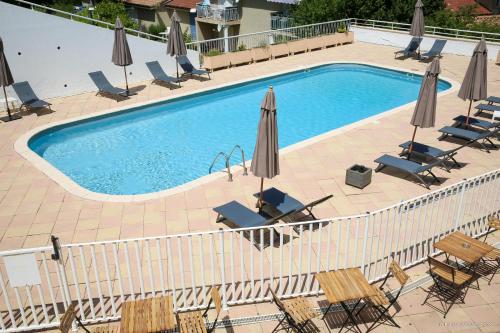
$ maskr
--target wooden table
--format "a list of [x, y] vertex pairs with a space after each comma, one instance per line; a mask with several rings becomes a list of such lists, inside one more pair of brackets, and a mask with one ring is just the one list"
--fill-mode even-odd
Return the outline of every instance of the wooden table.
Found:
[[[349, 268], [335, 271], [317, 273], [315, 277], [318, 281], [329, 303], [329, 305], [323, 317], [327, 314], [331, 306], [336, 303], [340, 303], [346, 312], [348, 317], [342, 326], [341, 331], [349, 319], [360, 332], [360, 330], [356, 322], [353, 313], [357, 306], [363, 298], [374, 296], [378, 294], [377, 290], [371, 285], [369, 283], [359, 268]], [[351, 311], [345, 302], [356, 300], [358, 301]]]
[[441, 250], [447, 255], [451, 255], [468, 263], [473, 264], [477, 263], [484, 256], [495, 249], [493, 246], [470, 237], [458, 231], [451, 234], [434, 244], [434, 248]]
[[124, 302], [122, 306], [121, 317], [121, 322], [120, 333], [152, 333], [174, 329], [176, 327], [176, 323], [173, 308], [173, 300], [172, 296], [162, 296], [141, 300], [137, 300]]

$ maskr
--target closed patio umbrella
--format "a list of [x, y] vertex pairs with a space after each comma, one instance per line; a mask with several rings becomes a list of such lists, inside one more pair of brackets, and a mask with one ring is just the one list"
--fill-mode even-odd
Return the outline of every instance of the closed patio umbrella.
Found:
[[412, 151], [416, 133], [418, 127], [423, 128], [427, 128], [434, 127], [435, 122], [437, 95], [438, 77], [440, 73], [440, 63], [438, 58], [434, 58], [434, 59], [427, 69], [421, 85], [415, 109], [410, 123], [414, 126], [414, 130], [409, 149], [409, 158]]
[[8, 103], [6, 91], [5, 87], [10, 85], [14, 83], [14, 79], [13, 78], [6, 58], [4, 52], [3, 42], [0, 36], [0, 85], [2, 86], [6, 105], [8, 116], [9, 121], [13, 120]]
[[171, 18], [172, 24], [169, 32], [167, 50], [167, 54], [176, 58], [177, 78], [179, 80], [178, 60], [179, 56], [183, 56], [187, 55], [187, 51], [182, 31], [180, 24], [180, 20], [175, 10]]
[[484, 38], [482, 38], [475, 48], [458, 94], [458, 96], [464, 100], [470, 100], [466, 124], [468, 126], [472, 103], [474, 101], [485, 99], [487, 96], [487, 47]]
[[257, 139], [251, 164], [251, 170], [254, 175], [261, 178], [260, 191], [260, 195], [257, 203], [257, 207], [261, 208], [263, 203], [263, 186], [264, 178], [270, 179], [279, 174], [279, 158], [278, 135], [275, 94], [271, 85], [261, 104], [260, 119], [258, 127]]
[[118, 16], [115, 25], [115, 32], [113, 50], [112, 57], [112, 61], [115, 65], [123, 67], [124, 71], [125, 78], [126, 84], [126, 90], [128, 96], [129, 90], [127, 78], [126, 66], [130, 65], [133, 63], [130, 51], [128, 44], [124, 27]]
[[[421, 37], [424, 35], [425, 29], [424, 19], [423, 8], [423, 4], [421, 0], [417, 0], [415, 7], [414, 14], [412, 20], [410, 31], [410, 35], [417, 37]], [[419, 45], [418, 55], [420, 56], [420, 47]]]

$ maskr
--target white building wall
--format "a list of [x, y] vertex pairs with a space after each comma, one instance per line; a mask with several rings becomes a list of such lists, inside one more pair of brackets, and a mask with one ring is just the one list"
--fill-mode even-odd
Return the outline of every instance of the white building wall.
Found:
[[[393, 46], [403, 49], [408, 45], [412, 37], [406, 32], [389, 31], [385, 30], [357, 27], [350, 28], [355, 32], [355, 41], [359, 41], [376, 44]], [[447, 42], [444, 48], [443, 53], [453, 54], [458, 55], [471, 56], [476, 45], [477, 45], [477, 41], [470, 41], [462, 39], [448, 39], [444, 37], [424, 36], [422, 41], [421, 48], [423, 51], [429, 50], [436, 39], [447, 39]], [[493, 61], [495, 60], [500, 49], [500, 44], [494, 43], [488, 43], [488, 58]]]
[[[3, 40], [6, 54], [15, 82], [28, 81], [39, 98], [46, 98], [70, 95], [97, 90], [88, 75], [89, 72], [101, 70], [112, 84], [124, 86], [124, 77], [123, 68], [115, 65], [111, 62], [114, 34], [113, 30], [106, 29], [34, 11], [5, 3], [0, 1], [0, 36]], [[127, 36], [134, 63], [126, 68], [129, 75], [129, 84], [152, 79], [145, 62], [158, 60], [166, 72], [172, 74], [176, 72], [175, 59], [166, 55], [166, 44], [128, 35]], [[199, 63], [198, 52], [188, 50], [188, 56], [196, 67]], [[14, 92], [9, 90], [10, 95], [15, 96]]]

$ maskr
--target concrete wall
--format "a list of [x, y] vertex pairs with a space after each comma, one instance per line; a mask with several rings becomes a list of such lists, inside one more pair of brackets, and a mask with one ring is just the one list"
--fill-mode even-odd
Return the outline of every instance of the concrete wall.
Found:
[[[15, 81], [28, 81], [40, 98], [45, 98], [69, 95], [97, 90], [88, 76], [89, 72], [100, 70], [104, 73], [112, 84], [124, 85], [123, 69], [113, 64], [111, 59], [114, 35], [113, 31], [30, 10], [16, 6], [0, 2], [0, 35], [4, 42], [5, 52], [14, 77]], [[143, 81], [151, 79], [151, 75], [144, 64], [149, 61], [158, 60], [167, 73], [175, 73], [175, 59], [166, 55], [166, 44], [128, 35], [128, 40], [134, 63], [126, 68], [129, 74], [129, 83]], [[199, 61], [197, 52], [189, 51], [188, 55], [193, 63], [197, 65]], [[15, 95], [11, 90], [10, 94]]]
[[283, 10], [285, 5], [264, 0], [240, 0], [241, 12], [241, 22], [239, 32], [239, 34], [245, 34], [263, 31], [271, 30], [271, 13]]
[[[352, 31], [354, 31], [355, 40], [358, 41], [377, 44], [393, 46], [403, 49], [407, 46], [412, 37], [406, 32], [397, 32], [357, 27], [352, 27]], [[459, 39], [448, 39], [443, 51], [445, 53], [468, 56], [471, 56], [478, 41], [471, 41]], [[443, 37], [438, 37], [424, 36], [421, 46], [421, 50], [429, 50], [436, 39], [446, 39]], [[491, 60], [495, 60], [500, 49], [500, 44], [488, 43], [488, 58]]]

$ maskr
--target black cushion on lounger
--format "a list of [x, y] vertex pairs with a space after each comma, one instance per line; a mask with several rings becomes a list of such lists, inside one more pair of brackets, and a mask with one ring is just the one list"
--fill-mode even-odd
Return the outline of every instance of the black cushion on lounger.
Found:
[[496, 104], [500, 104], [500, 97], [494, 96], [490, 96], [488, 97], [484, 100], [490, 103], [490, 104], [494, 103]]
[[89, 73], [88, 74], [100, 92], [123, 97], [126, 97], [127, 93], [127, 91], [126, 90], [121, 88], [115, 87], [109, 82], [105, 76], [102, 71], [98, 71]]
[[39, 99], [34, 92], [30, 85], [26, 80], [22, 82], [17, 82], [11, 85], [13, 88], [22, 104], [21, 103], [21, 107], [24, 106], [33, 108], [37, 108], [48, 107], [50, 110], [51, 103]]
[[496, 111], [500, 111], [500, 106], [489, 104], [480, 104], [476, 106], [475, 109], [477, 109], [480, 111], [489, 111], [493, 112]]
[[178, 60], [181, 67], [185, 73], [193, 75], [207, 75], [210, 79], [210, 74], [208, 71], [201, 69], [196, 69], [192, 64], [187, 56], [180, 56]]
[[446, 45], [447, 41], [448, 40], [441, 40], [437, 39], [439, 40], [435, 40], [430, 50], [426, 52], [425, 52], [420, 56], [423, 58], [429, 59], [437, 56], [440, 57], [445, 45]]
[[438, 139], [441, 140], [448, 136], [452, 136], [458, 138], [468, 141], [468, 145], [475, 143], [477, 143], [484, 149], [489, 153], [490, 151], [484, 143], [486, 141], [492, 145], [493, 147], [497, 148], [495, 144], [490, 140], [490, 137], [495, 136], [499, 131], [498, 127], [495, 131], [490, 131], [486, 130], [482, 132], [478, 132], [450, 126], [445, 126], [438, 131], [444, 134]]
[[421, 43], [422, 39], [423, 38], [417, 37], [413, 37], [410, 41], [407, 47], [403, 50], [399, 50], [395, 52], [395, 56], [399, 54], [403, 54], [403, 56], [408, 56], [412, 55], [416, 53]]
[[165, 73], [158, 61], [153, 61], [151, 62], [147, 62], [146, 65], [148, 68], [154, 79], [154, 81], [160, 81], [166, 83], [176, 83], [180, 85], [180, 84], [177, 79], [178, 78], [172, 77], [170, 76]]
[[[469, 125], [479, 127], [485, 129], [490, 129], [498, 127], [500, 127], [500, 122], [492, 122], [485, 120], [472, 117], [469, 117], [468, 123]], [[467, 120], [467, 116], [461, 115], [454, 118], [453, 119], [456, 123], [461, 125], [466, 124]]]

